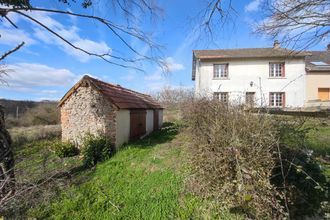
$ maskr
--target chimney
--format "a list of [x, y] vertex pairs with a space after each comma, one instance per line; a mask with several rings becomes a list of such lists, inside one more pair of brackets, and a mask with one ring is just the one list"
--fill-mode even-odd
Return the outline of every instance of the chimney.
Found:
[[275, 40], [273, 45], [273, 49], [279, 49], [280, 48], [280, 44], [278, 40]]

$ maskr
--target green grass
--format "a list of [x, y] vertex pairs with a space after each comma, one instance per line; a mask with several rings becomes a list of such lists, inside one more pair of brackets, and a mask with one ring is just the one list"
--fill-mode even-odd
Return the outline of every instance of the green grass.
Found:
[[330, 124], [321, 124], [317, 125], [316, 129], [312, 130], [308, 133], [308, 138], [307, 140], [309, 148], [313, 150], [316, 154], [325, 156], [326, 155], [330, 155]]
[[160, 131], [156, 132], [146, 139], [137, 141], [126, 146], [113, 157], [107, 161], [98, 164], [93, 172], [88, 171], [79, 174], [80, 177], [85, 176], [87, 172], [90, 177], [82, 183], [73, 185], [60, 194], [59, 196], [50, 203], [41, 204], [36, 208], [30, 210], [29, 216], [40, 218], [63, 219], [168, 219], [211, 218], [215, 217], [223, 219], [235, 219], [239, 217], [229, 214], [226, 210], [216, 215], [213, 206], [206, 202], [194, 196], [185, 193], [184, 188], [184, 181], [186, 173], [186, 155], [185, 150], [186, 136], [182, 134], [178, 134], [178, 127], [172, 124], [168, 124]]

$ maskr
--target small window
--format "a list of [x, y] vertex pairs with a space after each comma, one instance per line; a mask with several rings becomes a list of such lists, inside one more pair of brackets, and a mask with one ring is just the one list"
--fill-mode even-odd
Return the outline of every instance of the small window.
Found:
[[214, 64], [213, 78], [215, 79], [228, 78], [228, 64]]
[[228, 93], [226, 92], [215, 92], [213, 96], [214, 98], [215, 99], [220, 101], [224, 103], [228, 103]]
[[285, 64], [283, 63], [270, 63], [269, 66], [269, 76], [275, 78], [285, 77]]
[[284, 107], [285, 105], [285, 93], [281, 92], [272, 92], [271, 94], [270, 92], [269, 103], [270, 107]]

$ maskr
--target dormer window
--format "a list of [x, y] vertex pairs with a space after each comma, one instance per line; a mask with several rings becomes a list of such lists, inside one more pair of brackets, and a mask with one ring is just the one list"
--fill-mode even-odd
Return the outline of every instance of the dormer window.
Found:
[[271, 62], [273, 63], [269, 63], [269, 77], [274, 78], [278, 78], [285, 77], [285, 63], [283, 62]]
[[215, 64], [214, 63], [213, 78], [216, 79], [228, 78], [228, 63], [226, 64]]

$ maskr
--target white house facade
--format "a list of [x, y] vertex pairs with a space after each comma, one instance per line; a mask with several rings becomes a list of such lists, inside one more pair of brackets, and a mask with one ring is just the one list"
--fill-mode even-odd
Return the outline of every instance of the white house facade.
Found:
[[306, 100], [306, 71], [305, 58], [308, 53], [304, 52], [297, 52], [281, 48], [277, 42], [272, 48], [253, 48], [241, 49], [219, 50], [197, 50], [193, 51], [193, 64], [192, 79], [195, 80], [195, 96], [207, 96], [217, 98], [224, 102], [253, 105], [255, 107], [288, 108], [299, 108], [304, 107]]

